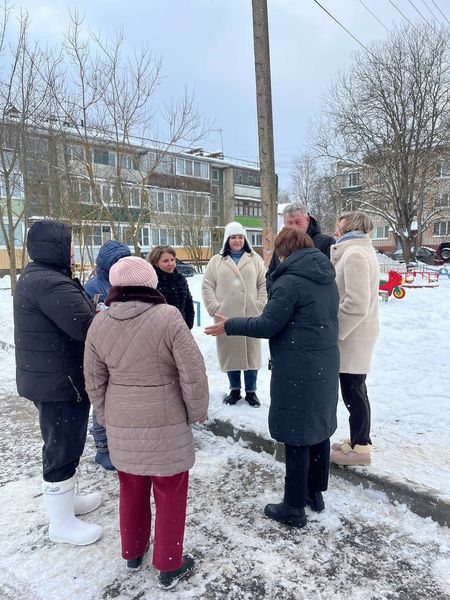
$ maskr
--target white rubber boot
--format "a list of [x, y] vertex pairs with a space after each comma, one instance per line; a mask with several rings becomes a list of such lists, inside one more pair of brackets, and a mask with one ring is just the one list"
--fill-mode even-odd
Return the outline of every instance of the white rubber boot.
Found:
[[102, 536], [102, 530], [101, 526], [85, 523], [74, 516], [74, 493], [75, 489], [74, 476], [70, 479], [65, 481], [52, 483], [47, 482], [43, 482], [44, 503], [49, 519], [49, 537], [51, 541], [58, 543], [66, 543], [76, 545], [88, 545], [97, 541]]
[[75, 515], [83, 515], [89, 513], [93, 511], [100, 506], [102, 499], [101, 494], [96, 491], [82, 496], [74, 494], [74, 503], [73, 501], [74, 511]]

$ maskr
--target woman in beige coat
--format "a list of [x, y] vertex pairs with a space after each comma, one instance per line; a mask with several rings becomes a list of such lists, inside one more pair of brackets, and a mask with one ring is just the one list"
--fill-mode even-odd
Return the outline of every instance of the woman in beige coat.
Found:
[[372, 444], [370, 436], [371, 414], [366, 385], [366, 377], [370, 369], [373, 348], [379, 332], [378, 311], [379, 264], [369, 236], [373, 226], [371, 219], [364, 212], [352, 212], [341, 217], [335, 235], [337, 242], [331, 249], [331, 261], [336, 271], [336, 280], [340, 298], [338, 319], [339, 323], [340, 379], [341, 393], [345, 404], [349, 412], [350, 438], [339, 444], [333, 444], [331, 458], [333, 463], [343, 465], [370, 465]]
[[[267, 301], [265, 274], [265, 266], [260, 256], [253, 251], [247, 239], [246, 229], [239, 223], [233, 222], [226, 225], [223, 245], [220, 253], [212, 257], [205, 270], [202, 287], [202, 298], [209, 315], [213, 317], [216, 313], [229, 317], [251, 317], [260, 315]], [[253, 407], [261, 406], [256, 393], [257, 372], [261, 365], [261, 343], [259, 339], [240, 336], [233, 337], [221, 336], [216, 338], [219, 363], [222, 371], [227, 372], [230, 386], [230, 392], [223, 401], [233, 406], [241, 397], [241, 371], [244, 370], [245, 392], [245, 400]]]
[[208, 401], [208, 387], [203, 358], [179, 310], [167, 304], [163, 296], [155, 289], [158, 282], [154, 268], [142, 258], [124, 257], [111, 268], [109, 277], [112, 286], [105, 303], [111, 307], [96, 316], [87, 334], [84, 362], [86, 389], [96, 410], [98, 422], [106, 427], [111, 459], [118, 472], [120, 484], [120, 525], [123, 556], [130, 570], [139, 570], [149, 543], [151, 522], [150, 495], [152, 487], [156, 507], [153, 564], [160, 571], [159, 583], [162, 588], [172, 588], [179, 579], [190, 574], [194, 562], [190, 554], [183, 555], [183, 542], [188, 484], [188, 471], [194, 464], [194, 447], [191, 425], [206, 418]]

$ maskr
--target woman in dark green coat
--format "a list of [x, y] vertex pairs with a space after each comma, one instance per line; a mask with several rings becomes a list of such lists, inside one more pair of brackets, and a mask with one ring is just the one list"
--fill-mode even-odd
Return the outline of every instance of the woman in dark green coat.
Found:
[[286, 454], [286, 471], [284, 501], [278, 504], [267, 504], [264, 514], [273, 519], [297, 527], [306, 525], [305, 504], [318, 512], [325, 509], [321, 492], [327, 489], [329, 469], [330, 445], [329, 439], [336, 429], [336, 410], [338, 395], [339, 356], [337, 316], [339, 301], [334, 269], [327, 257], [313, 246], [311, 239], [304, 232], [285, 227], [276, 238], [274, 251], [283, 260], [269, 278], [269, 300], [261, 316], [246, 318], [222, 318], [221, 322], [206, 329], [206, 333], [213, 335], [242, 335], [259, 338], [269, 338], [272, 374], [271, 381], [271, 404], [269, 414], [269, 429], [273, 438], [285, 444]]

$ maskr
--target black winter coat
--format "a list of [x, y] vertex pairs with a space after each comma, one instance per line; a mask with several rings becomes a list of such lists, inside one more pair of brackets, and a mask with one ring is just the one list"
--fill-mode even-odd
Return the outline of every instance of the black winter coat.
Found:
[[186, 278], [176, 270], [172, 273], [166, 273], [156, 266], [155, 268], [158, 278], [157, 290], [165, 297], [167, 303], [179, 309], [189, 329], [193, 328], [195, 312], [192, 298]]
[[70, 261], [71, 230], [67, 225], [53, 221], [42, 221], [34, 223], [28, 232], [27, 243], [28, 254], [33, 261], [26, 266], [19, 279], [14, 297], [14, 311], [17, 389], [20, 395], [33, 401], [80, 401], [86, 397], [83, 372], [84, 340], [95, 313], [94, 307], [78, 281], [71, 278]]
[[336, 429], [336, 411], [338, 396], [339, 355], [338, 346], [338, 323], [337, 318], [339, 302], [334, 269], [325, 255], [315, 248], [306, 248], [297, 251], [287, 258], [273, 273], [268, 302], [261, 316], [246, 318], [233, 318], [226, 321], [225, 330], [228, 335], [241, 335], [269, 339], [272, 362], [271, 393], [271, 404], [269, 412], [269, 430], [274, 439], [290, 445], [311, 445], [319, 443], [330, 437]]
[[[314, 217], [310, 216], [310, 217], [307, 233], [311, 238], [314, 244], [315, 248], [317, 248], [329, 258], [330, 258], [330, 247], [335, 244], [335, 239], [328, 235], [321, 233], [320, 225]], [[267, 279], [278, 266], [281, 262], [274, 252], [273, 254], [266, 274]]]

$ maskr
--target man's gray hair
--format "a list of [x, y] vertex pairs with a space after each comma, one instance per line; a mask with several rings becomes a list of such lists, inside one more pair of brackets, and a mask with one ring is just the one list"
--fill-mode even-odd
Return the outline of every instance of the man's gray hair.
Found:
[[283, 217], [287, 216], [288, 215], [293, 216], [296, 212], [300, 212], [301, 213], [305, 216], [309, 216], [307, 207], [303, 204], [294, 202], [287, 205], [283, 210]]

